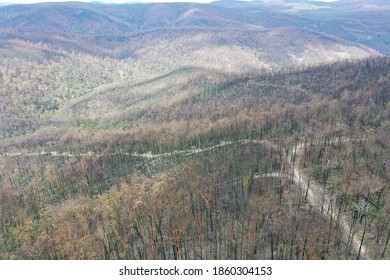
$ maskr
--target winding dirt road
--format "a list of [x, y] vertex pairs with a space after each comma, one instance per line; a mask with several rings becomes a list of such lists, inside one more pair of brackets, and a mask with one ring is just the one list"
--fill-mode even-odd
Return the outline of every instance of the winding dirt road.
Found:
[[344, 235], [351, 243], [353, 250], [357, 252], [357, 258], [368, 258], [368, 254], [367, 249], [356, 234], [353, 233], [353, 230], [344, 214], [338, 212], [335, 201], [335, 197], [330, 197], [321, 185], [314, 181], [308, 179], [308, 177], [301, 168], [301, 163], [304, 147], [304, 143], [300, 141], [287, 156], [291, 169], [294, 182], [299, 186], [306, 195], [307, 202], [319, 212], [332, 222], [336, 221], [339, 225]]
[[[317, 211], [332, 222], [338, 222], [346, 239], [350, 241], [353, 250], [357, 252], [358, 258], [368, 258], [367, 248], [361, 242], [357, 235], [353, 233], [352, 229], [348, 222], [346, 217], [342, 214], [337, 212], [336, 207], [335, 199], [325, 192], [322, 186], [316, 182], [308, 179], [308, 177], [301, 168], [301, 162], [304, 146], [304, 142], [299, 142], [284, 156], [287, 160], [287, 169], [291, 171], [291, 176], [295, 184], [301, 188], [301, 190], [306, 196], [307, 203], [313, 207]], [[126, 153], [120, 152], [104, 154], [92, 152], [81, 153], [77, 154], [55, 152], [57, 151], [48, 152], [44, 151], [40, 152], [28, 153], [23, 152], [15, 153], [9, 153], [1, 154], [0, 157], [42, 156], [63, 157], [97, 156], [110, 155], [125, 155], [152, 159], [156, 159], [167, 156], [180, 155], [188, 156], [201, 153], [237, 143], [244, 145], [251, 143], [264, 144], [272, 148], [277, 150], [277, 146], [267, 140], [258, 140], [245, 139], [236, 141], [225, 141], [213, 146], [205, 148], [181, 150], [176, 150], [172, 152], [156, 154], [148, 153], [139, 154], [135, 153]], [[276, 173], [254, 175], [257, 178], [268, 176], [275, 177], [286, 176], [286, 174]]]

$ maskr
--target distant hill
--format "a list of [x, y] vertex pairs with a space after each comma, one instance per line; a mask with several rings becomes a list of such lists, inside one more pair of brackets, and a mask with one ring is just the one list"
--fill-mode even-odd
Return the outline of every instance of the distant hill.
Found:
[[[358, 44], [339, 39], [333, 36], [306, 27], [306, 23], [311, 23], [293, 15], [277, 13], [260, 7], [255, 9], [248, 8], [245, 4], [238, 7], [226, 7], [216, 4], [205, 5], [182, 3], [171, 4], [127, 5], [103, 5], [72, 2], [73, 3], [47, 3], [31, 5], [12, 5], [0, 9], [0, 43], [6, 44], [8, 49], [13, 49], [14, 39], [45, 44], [45, 47], [70, 51], [84, 52], [96, 55], [109, 56], [123, 59], [139, 56], [141, 51], [145, 56], [163, 58], [167, 52], [178, 57], [185, 55], [191, 56], [194, 51], [207, 51], [213, 57], [217, 58], [219, 54], [211, 54], [216, 47], [224, 49], [218, 53], [225, 53], [227, 45], [239, 48], [243, 59], [249, 58], [251, 67], [260, 68], [266, 66], [288, 66], [296, 63], [310, 65], [344, 59], [357, 59], [380, 54], [373, 50]], [[169, 47], [181, 53], [172, 52], [164, 46], [169, 42]], [[142, 48], [148, 44], [148, 49]], [[192, 58], [189, 64], [193, 64]]]
[[[96, 88], [113, 82], [135, 84], [184, 69], [202, 69], [210, 72], [235, 73], [270, 72], [288, 67], [302, 68], [346, 60], [357, 60], [380, 55], [378, 51], [361, 44], [345, 40], [313, 28], [313, 21], [294, 14], [284, 13], [259, 5], [243, 3], [215, 3], [206, 5], [185, 3], [163, 4], [138, 4], [112, 5], [69, 2], [65, 3], [46, 3], [30, 5], [13, 5], [0, 8], [0, 56], [3, 60], [3, 80], [10, 87], [1, 89], [2, 102], [0, 106], [2, 118], [0, 129], [2, 138], [33, 131], [46, 123], [39, 117], [53, 112], [71, 102], [83, 102], [78, 99], [95, 93]], [[168, 86], [188, 79], [188, 73], [169, 81]], [[19, 103], [24, 100], [23, 110], [18, 106], [8, 106]], [[103, 114], [105, 109], [101, 113], [99, 108], [92, 113]], [[14, 96], [9, 92], [17, 92], [19, 96]]]
[[[330, 4], [296, 0], [277, 2], [281, 5], [270, 5], [265, 2], [216, 2], [208, 5], [192, 4], [106, 5], [71, 2], [4, 6], [0, 11], [0, 259], [284, 259], [390, 259], [390, 107], [390, 58], [386, 56], [389, 33], [385, 10], [370, 9], [353, 2], [349, 11], [345, 1]], [[314, 12], [313, 6], [324, 7]]]

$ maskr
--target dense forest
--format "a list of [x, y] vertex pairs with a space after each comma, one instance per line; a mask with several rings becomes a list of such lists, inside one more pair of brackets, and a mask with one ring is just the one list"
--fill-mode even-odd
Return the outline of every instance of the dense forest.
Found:
[[[251, 259], [256, 258], [289, 259], [388, 258], [390, 220], [389, 197], [390, 131], [389, 112], [390, 61], [385, 58], [352, 63], [338, 63], [326, 66], [269, 74], [238, 75], [197, 77], [204, 83], [195, 82], [192, 95], [183, 100], [158, 106], [154, 102], [138, 114], [138, 123], [132, 127], [110, 130], [101, 118], [96, 128], [74, 127], [72, 131], [60, 130], [51, 132], [46, 129], [3, 141], [1, 161], [1, 216], [2, 224], [1, 249], [3, 258], [55, 258], [208, 259]], [[325, 198], [321, 201], [308, 201], [307, 189], [294, 180], [293, 168], [299, 168], [310, 183], [314, 182], [321, 191], [315, 198]], [[338, 215], [327, 217], [322, 206], [327, 196], [332, 200], [328, 205]], [[111, 96], [121, 96], [126, 87], [115, 88]], [[120, 123], [124, 126], [132, 124], [131, 114]], [[345, 217], [350, 232], [346, 232], [340, 217]], [[305, 149], [298, 150], [296, 145], [303, 145]], [[353, 243], [355, 235], [360, 242]]]
[[[168, 32], [141, 30], [128, 45], [117, 39], [97, 43], [84, 50], [58, 37], [40, 43], [20, 25], [19, 36], [10, 39], [10, 30], [0, 32], [0, 259], [353, 259], [390, 259], [390, 59], [369, 48], [339, 41], [329, 49], [329, 40], [295, 29], [291, 37], [316, 41], [320, 47], [309, 55], [322, 54], [327, 57], [339, 47], [351, 57], [315, 60], [298, 51], [303, 45], [293, 47], [294, 60], [307, 63], [280, 63], [273, 52], [252, 52], [248, 39], [254, 34], [274, 37], [274, 42], [286, 45], [285, 29], [254, 31], [252, 27], [238, 40], [238, 31], [191, 29], [186, 33], [178, 27]], [[154, 45], [160, 39], [167, 50], [163, 56]], [[198, 35], [198, 44], [189, 52], [188, 38], [194, 39]], [[176, 6], [182, 13], [189, 12], [185, 4]], [[130, 26], [115, 25], [118, 34]], [[139, 47], [153, 39], [157, 40], [144, 48]], [[205, 41], [208, 48], [198, 52]], [[204, 56], [211, 49], [214, 56]], [[86, 33], [85, 45], [91, 39]], [[231, 38], [222, 44], [222, 38]]]

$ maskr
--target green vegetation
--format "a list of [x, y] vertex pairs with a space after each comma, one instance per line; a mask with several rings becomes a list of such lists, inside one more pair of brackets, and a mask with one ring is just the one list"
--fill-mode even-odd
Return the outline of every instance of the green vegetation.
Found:
[[[17, 25], [12, 25], [25, 8], [0, 7], [0, 174], [0, 259], [357, 259], [390, 259], [390, 60], [371, 49], [311, 31], [291, 27], [300, 22], [296, 16], [290, 15], [290, 29], [283, 26], [263, 28], [255, 20], [263, 10], [259, 9], [243, 20], [245, 9], [236, 11], [221, 4], [207, 6], [187, 4], [106, 6], [71, 3], [61, 13], [57, 11], [62, 4], [43, 4], [31, 6], [30, 14], [42, 16], [46, 21], [30, 22], [32, 16], [23, 17]], [[275, 13], [270, 24], [280, 25], [288, 15]], [[61, 19], [56, 26], [47, 13], [50, 5], [54, 5], [54, 18]], [[41, 26], [49, 35], [37, 31]], [[111, 34], [104, 28], [107, 20]]]

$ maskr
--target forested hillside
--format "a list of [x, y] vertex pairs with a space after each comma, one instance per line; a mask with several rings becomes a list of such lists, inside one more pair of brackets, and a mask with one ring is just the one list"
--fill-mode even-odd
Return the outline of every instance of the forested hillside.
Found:
[[[210, 5], [180, 4], [115, 6], [69, 3], [26, 6], [8, 6], [0, 8], [0, 220], [0, 259], [390, 259], [390, 59], [371, 48], [292, 24], [304, 20], [297, 15], [269, 11], [270, 27], [254, 22], [254, 14], [264, 12], [264, 7], [242, 20], [247, 7], [233, 8], [225, 3]], [[287, 19], [290, 26], [275, 26]]]

